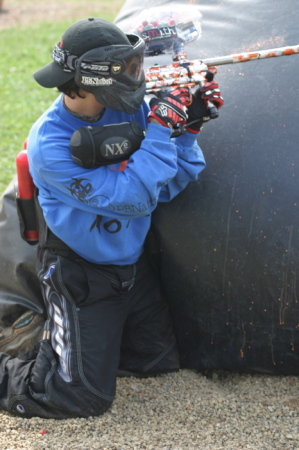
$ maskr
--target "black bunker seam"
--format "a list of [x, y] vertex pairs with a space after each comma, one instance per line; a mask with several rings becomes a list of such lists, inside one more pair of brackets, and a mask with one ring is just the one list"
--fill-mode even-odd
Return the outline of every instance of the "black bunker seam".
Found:
[[174, 340], [171, 345], [168, 347], [162, 352], [152, 361], [143, 368], [143, 371], [145, 374], [152, 369], [175, 347], [176, 343]]

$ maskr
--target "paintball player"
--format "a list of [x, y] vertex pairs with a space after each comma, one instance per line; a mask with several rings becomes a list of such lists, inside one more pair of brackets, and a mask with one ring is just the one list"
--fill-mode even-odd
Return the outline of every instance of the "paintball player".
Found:
[[[44, 333], [34, 357], [15, 357], [0, 352], [0, 408], [24, 417], [65, 418], [99, 415], [108, 410], [115, 396], [116, 379], [118, 375], [152, 376], [179, 369], [179, 355], [172, 320], [158, 280], [144, 253], [144, 245], [151, 221], [151, 214], [159, 202], [169, 201], [183, 190], [190, 181], [195, 181], [205, 166], [204, 157], [197, 143], [198, 134], [207, 115], [206, 101], [211, 100], [218, 109], [224, 104], [216, 82], [210, 82], [200, 91], [196, 91], [191, 106], [186, 106], [187, 89], [181, 88], [152, 100], [149, 107], [144, 99], [145, 81], [143, 66], [144, 42], [138, 36], [123, 33], [116, 25], [99, 18], [82, 19], [68, 28], [53, 51], [53, 61], [33, 74], [35, 79], [44, 88], [58, 88], [60, 95], [31, 128], [28, 143], [30, 171], [37, 189], [37, 207], [39, 219], [39, 237], [37, 269], [47, 311]], [[113, 158], [86, 166], [84, 159], [93, 144], [97, 147], [96, 134], [88, 134], [94, 142], [87, 144], [83, 135], [79, 135], [81, 154], [79, 159], [74, 158], [70, 149], [73, 136], [83, 127], [87, 131], [129, 125], [135, 121], [145, 132], [136, 151], [122, 161]], [[194, 123], [179, 137], [171, 137], [174, 127], [186, 124], [187, 118]]]

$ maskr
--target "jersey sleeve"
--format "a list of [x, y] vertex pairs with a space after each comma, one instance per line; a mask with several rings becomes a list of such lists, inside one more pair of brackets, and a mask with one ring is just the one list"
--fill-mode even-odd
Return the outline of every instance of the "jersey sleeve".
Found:
[[185, 134], [173, 139], [177, 150], [177, 165], [178, 169], [176, 174], [160, 192], [159, 201], [164, 202], [169, 201], [181, 192], [187, 186], [190, 181], [196, 181], [200, 172], [205, 168], [206, 164], [204, 156], [197, 142], [197, 135], [186, 132]]

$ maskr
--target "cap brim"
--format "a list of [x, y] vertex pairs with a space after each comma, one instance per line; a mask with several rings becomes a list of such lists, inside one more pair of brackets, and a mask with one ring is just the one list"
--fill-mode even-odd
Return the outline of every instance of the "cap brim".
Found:
[[46, 88], [52, 88], [57, 87], [65, 83], [76, 76], [74, 71], [70, 72], [66, 72], [54, 61], [53, 61], [40, 69], [33, 74], [34, 79], [42, 86]]

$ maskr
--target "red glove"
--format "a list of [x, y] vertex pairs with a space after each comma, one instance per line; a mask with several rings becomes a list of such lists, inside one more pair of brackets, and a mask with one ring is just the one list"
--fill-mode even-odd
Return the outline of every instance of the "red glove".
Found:
[[178, 87], [170, 92], [173, 95], [179, 97], [180, 101], [182, 102], [184, 106], [189, 106], [192, 102], [192, 94], [191, 89], [190, 89], [187, 87], [179, 87], [178, 85]]
[[214, 81], [209, 81], [211, 82], [206, 81], [208, 82], [205, 82], [203, 87], [200, 88], [201, 94], [201, 98], [206, 102], [210, 101], [216, 106], [218, 110], [223, 106], [224, 102], [220, 92], [218, 83]]
[[172, 95], [172, 93], [162, 93], [161, 98], [155, 98], [151, 99], [149, 105], [151, 109], [147, 119], [153, 119], [157, 120], [160, 124], [166, 127], [173, 128], [177, 124], [185, 124], [187, 116], [186, 113], [186, 108], [178, 96]]

